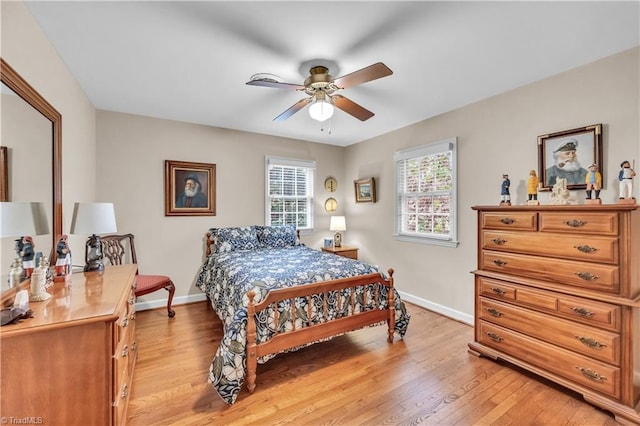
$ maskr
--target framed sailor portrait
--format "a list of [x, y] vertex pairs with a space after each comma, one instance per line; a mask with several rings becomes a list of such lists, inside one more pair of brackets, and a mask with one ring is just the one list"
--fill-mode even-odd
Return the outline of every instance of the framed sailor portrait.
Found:
[[602, 139], [602, 123], [579, 128], [556, 132], [550, 134], [538, 136], [538, 158], [540, 186], [540, 190], [551, 190], [556, 183], [558, 178], [566, 179], [568, 190], [585, 189], [587, 172], [591, 165], [595, 165], [604, 177], [603, 166]]

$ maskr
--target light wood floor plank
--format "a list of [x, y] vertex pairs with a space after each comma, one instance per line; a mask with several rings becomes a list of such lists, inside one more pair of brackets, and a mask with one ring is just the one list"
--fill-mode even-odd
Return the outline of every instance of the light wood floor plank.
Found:
[[473, 337], [473, 328], [407, 303], [412, 319], [405, 339], [387, 344], [385, 327], [366, 328], [290, 354], [283, 354], [259, 366], [256, 391], [251, 395], [243, 388], [236, 403], [230, 406], [223, 402], [207, 382], [209, 366], [222, 336], [221, 322], [205, 302], [176, 306], [176, 317], [170, 320], [162, 309], [139, 312], [136, 319], [138, 357], [128, 415], [128, 425], [279, 425], [284, 424], [307, 425], [504, 425], [575, 425], [612, 426], [617, 424], [609, 414], [582, 401], [578, 395], [509, 364], [476, 357], [467, 352], [467, 344]]

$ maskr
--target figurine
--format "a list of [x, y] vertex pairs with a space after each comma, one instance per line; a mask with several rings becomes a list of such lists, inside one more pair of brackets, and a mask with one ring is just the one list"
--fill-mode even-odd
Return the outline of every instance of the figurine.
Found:
[[630, 162], [625, 160], [620, 165], [621, 169], [618, 176], [619, 182], [619, 199], [636, 199], [633, 196], [633, 179], [636, 174], [631, 166]]
[[35, 254], [33, 241], [31, 236], [24, 236], [22, 239], [21, 255], [24, 269], [26, 274], [26, 278], [29, 278], [33, 272], [35, 267], [35, 262], [34, 260]]
[[592, 191], [595, 190], [595, 199], [598, 200], [601, 198], [599, 196], [602, 184], [602, 178], [601, 174], [598, 170], [597, 164], [593, 163], [588, 168], [587, 174], [585, 178], [586, 188], [586, 199], [591, 201], [592, 197]]
[[536, 171], [532, 169], [529, 173], [529, 177], [527, 182], [528, 200], [528, 204], [536, 205], [540, 204], [537, 202], [538, 192], [539, 180], [537, 176]]
[[552, 189], [549, 200], [551, 205], [562, 205], [577, 204], [575, 197], [572, 198], [569, 190], [567, 186], [567, 179], [562, 178], [558, 178]]
[[500, 205], [511, 205], [510, 198], [510, 181], [507, 173], [502, 175], [503, 181], [501, 187], [501, 200]]
[[71, 266], [72, 262], [71, 258], [71, 254], [68, 243], [68, 235], [62, 235], [58, 241], [56, 248], [57, 257], [55, 271], [55, 280], [58, 281], [62, 278], [66, 279], [69, 275], [71, 271]]
[[40, 266], [34, 269], [31, 277], [30, 290], [30, 294], [29, 301], [42, 301], [50, 299], [52, 296], [44, 290], [47, 286], [47, 278], [48, 260], [43, 256], [40, 260]]

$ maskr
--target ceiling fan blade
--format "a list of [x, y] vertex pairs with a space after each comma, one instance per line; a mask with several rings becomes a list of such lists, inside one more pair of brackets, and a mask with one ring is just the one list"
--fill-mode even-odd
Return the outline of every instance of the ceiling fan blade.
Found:
[[366, 109], [358, 104], [343, 96], [339, 95], [333, 95], [332, 98], [332, 102], [334, 106], [349, 114], [362, 121], [365, 121], [375, 115], [374, 113]]
[[275, 81], [267, 80], [251, 80], [246, 83], [246, 85], [267, 87], [278, 88], [288, 89], [295, 90], [304, 90], [305, 86], [297, 84], [279, 82]]
[[380, 62], [338, 78], [333, 81], [336, 86], [343, 89], [377, 79], [391, 75], [394, 72], [384, 64]]
[[310, 98], [306, 98], [299, 101], [295, 104], [282, 113], [273, 120], [274, 122], [278, 122], [286, 120], [288, 118], [303, 108], [313, 100], [311, 96]]

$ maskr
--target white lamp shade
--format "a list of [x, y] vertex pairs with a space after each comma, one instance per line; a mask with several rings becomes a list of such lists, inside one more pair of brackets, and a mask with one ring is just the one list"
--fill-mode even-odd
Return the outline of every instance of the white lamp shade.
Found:
[[313, 102], [309, 108], [309, 113], [312, 118], [318, 121], [324, 121], [330, 118], [334, 114], [334, 109], [333, 105], [328, 102], [324, 100], [318, 100]]
[[45, 214], [44, 203], [36, 202], [0, 202], [0, 237], [32, 236], [49, 234], [49, 230], [46, 212]]
[[330, 230], [333, 231], [346, 231], [346, 223], [345, 216], [332, 216], [330, 222]]
[[114, 207], [113, 203], [75, 203], [70, 233], [84, 235], [113, 233], [117, 231]]

